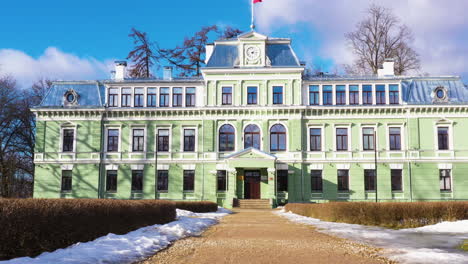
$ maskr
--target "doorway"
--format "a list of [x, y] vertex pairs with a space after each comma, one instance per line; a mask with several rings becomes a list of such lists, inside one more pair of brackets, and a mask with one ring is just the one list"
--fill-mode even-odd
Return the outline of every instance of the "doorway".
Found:
[[261, 176], [260, 171], [256, 170], [255, 171], [251, 170], [253, 171], [245, 171], [244, 176], [245, 177], [244, 184], [244, 199], [260, 199], [260, 186]]

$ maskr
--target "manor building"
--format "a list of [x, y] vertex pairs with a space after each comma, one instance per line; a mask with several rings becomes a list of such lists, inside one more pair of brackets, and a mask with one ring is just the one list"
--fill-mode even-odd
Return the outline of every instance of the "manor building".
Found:
[[288, 202], [368, 201], [467, 200], [468, 195], [468, 88], [455, 76], [429, 77], [395, 76], [392, 61], [388, 59], [376, 76], [360, 76], [308, 75], [292, 49], [290, 39], [270, 38], [253, 31], [231, 39], [221, 39], [206, 47], [207, 61], [200, 78], [174, 78], [170, 67], [165, 68], [163, 78], [147, 79], [128, 79], [125, 74], [126, 62], [116, 62], [115, 76], [111, 80], [93, 81], [56, 81], [39, 107], [32, 109], [37, 116], [34, 198], [86, 198], [208, 200], [230, 208], [237, 200], [262, 199], [274, 206]]

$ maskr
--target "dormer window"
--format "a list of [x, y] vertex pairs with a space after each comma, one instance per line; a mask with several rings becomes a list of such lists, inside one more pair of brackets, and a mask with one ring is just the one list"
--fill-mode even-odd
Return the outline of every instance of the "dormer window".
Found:
[[433, 94], [434, 102], [438, 102], [441, 103], [448, 102], [448, 92], [446, 88], [444, 87], [438, 87], [434, 90]]
[[64, 105], [70, 106], [73, 105], [77, 105], [78, 97], [78, 95], [75, 90], [71, 89], [64, 94]]

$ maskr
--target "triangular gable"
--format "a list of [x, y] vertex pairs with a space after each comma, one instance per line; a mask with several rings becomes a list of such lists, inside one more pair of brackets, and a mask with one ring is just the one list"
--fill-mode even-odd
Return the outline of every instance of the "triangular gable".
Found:
[[265, 40], [269, 38], [265, 35], [258, 33], [254, 31], [250, 31], [250, 32], [245, 33], [238, 36], [238, 39], [243, 40], [247, 40], [254, 39]]
[[262, 159], [275, 160], [278, 158], [277, 157], [271, 154], [262, 151], [255, 148], [249, 147], [251, 148], [248, 148], [232, 154], [226, 157], [226, 159], [230, 160], [237, 159], [253, 159], [251, 158]]

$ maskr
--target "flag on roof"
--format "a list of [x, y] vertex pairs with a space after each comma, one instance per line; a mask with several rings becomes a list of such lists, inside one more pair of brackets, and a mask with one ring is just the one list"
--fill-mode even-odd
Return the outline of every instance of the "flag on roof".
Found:
[[255, 3], [259, 3], [263, 1], [261, 0], [253, 0], [254, 5]]

